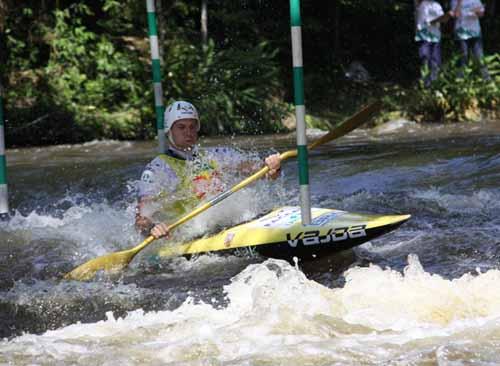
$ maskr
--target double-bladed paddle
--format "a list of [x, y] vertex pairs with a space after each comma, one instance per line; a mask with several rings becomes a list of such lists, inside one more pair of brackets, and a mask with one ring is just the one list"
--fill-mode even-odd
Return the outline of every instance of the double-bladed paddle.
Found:
[[[117, 272], [124, 269], [132, 260], [137, 254], [157, 238], [151, 235], [140, 244], [130, 249], [109, 254], [93, 259], [79, 266], [64, 276], [65, 279], [79, 280], [83, 281], [92, 279], [98, 271]], [[330, 132], [308, 145], [308, 149], [312, 149], [342, 136], [350, 132], [364, 123], [376, 112], [380, 109], [381, 103], [375, 102], [364, 108], [339, 125], [333, 128]], [[208, 209], [253, 182], [263, 177], [270, 170], [266, 165], [253, 175], [245, 179], [228, 190], [221, 193], [182, 217], [172, 224], [168, 226], [168, 230], [170, 231]], [[297, 156], [297, 150], [290, 150], [279, 155], [282, 161]]]

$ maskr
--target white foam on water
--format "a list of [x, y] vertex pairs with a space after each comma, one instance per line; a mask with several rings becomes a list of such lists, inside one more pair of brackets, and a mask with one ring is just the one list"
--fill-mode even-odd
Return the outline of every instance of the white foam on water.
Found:
[[488, 189], [480, 189], [469, 194], [452, 194], [443, 192], [440, 188], [433, 187], [425, 190], [417, 190], [411, 193], [410, 196], [417, 199], [436, 203], [439, 207], [444, 209], [449, 212], [458, 213], [483, 214], [487, 214], [493, 210], [496, 210], [500, 208], [500, 197], [497, 191]]
[[24, 308], [31, 307], [30, 312], [35, 313], [42, 311], [44, 307], [50, 306], [52, 312], [56, 308], [60, 308], [61, 311], [70, 304], [77, 304], [85, 299], [92, 302], [94, 298], [104, 299], [111, 303], [118, 303], [122, 306], [130, 306], [140, 301], [141, 297], [152, 294], [152, 290], [139, 287], [133, 283], [125, 284], [106, 282], [89, 282], [49, 281], [38, 280], [27, 283], [17, 282], [7, 291], [1, 293], [3, 299], [20, 307]]
[[133, 226], [133, 206], [125, 209], [114, 207], [107, 202], [83, 204], [74, 204], [61, 214], [56, 217], [51, 214], [43, 214], [33, 211], [25, 216], [18, 212], [1, 228], [12, 235], [19, 235], [25, 238], [26, 246], [31, 241], [39, 239], [64, 243], [73, 243], [74, 247], [83, 249], [90, 254], [101, 254], [112, 249], [116, 249], [122, 243], [126, 245], [133, 241], [137, 241], [139, 237]]
[[234, 262], [236, 258], [234, 255], [222, 256], [212, 253], [208, 253], [201, 255], [195, 256], [188, 259], [184, 257], [179, 257], [169, 258], [168, 260], [171, 266], [173, 273], [178, 274], [189, 273], [204, 272], [208, 270]]
[[246, 190], [237, 192], [232, 196], [214, 206], [192, 219], [190, 223], [185, 228], [187, 229], [180, 228], [180, 230], [187, 234], [187, 230], [194, 235], [199, 235], [203, 234], [217, 226], [228, 227], [247, 221], [253, 218], [260, 212], [267, 209], [266, 205], [268, 201], [262, 200], [264, 193], [260, 192], [255, 188], [251, 188]]
[[404, 119], [395, 119], [397, 120], [392, 120], [385, 123], [374, 128], [372, 132], [376, 135], [381, 135], [393, 133], [399, 132], [398, 133], [404, 132], [405, 133], [414, 133], [421, 129], [420, 125], [415, 122]]
[[76, 144], [68, 145], [72, 148], [74, 148], [80, 146], [84, 146], [88, 147], [93, 146], [109, 146], [118, 147], [122, 149], [124, 148], [128, 148], [133, 147], [133, 142], [129, 141], [125, 141], [113, 140], [104, 139], [102, 140], [94, 140], [82, 143], [81, 145]]
[[[485, 317], [500, 317], [500, 294], [489, 293], [494, 286], [495, 281], [500, 280], [500, 271], [492, 270], [478, 276], [466, 275], [451, 281], [442, 277], [425, 272], [421, 266], [416, 256], [409, 256], [409, 263], [403, 274], [389, 269], [382, 269], [376, 266], [351, 269], [346, 272], [346, 285], [342, 290], [345, 305], [349, 309], [343, 318], [352, 323], [362, 324], [378, 330], [403, 330], [410, 329], [416, 326], [433, 327], [440, 325], [448, 325], [454, 322]], [[370, 319], [367, 324], [366, 319]]]
[[378, 242], [383, 242], [383, 244], [375, 245], [370, 241], [364, 243], [357, 247], [370, 252], [375, 253], [381, 254], [385, 254], [389, 252], [406, 248], [410, 248], [424, 238], [426, 234], [419, 231], [413, 231], [406, 229], [405, 232], [404, 239], [399, 238], [397, 232], [392, 235], [389, 240], [388, 238]]
[[[228, 301], [227, 307], [217, 307], [189, 300], [176, 310], [145, 313], [141, 310], [131, 312], [124, 318], [116, 318], [109, 312], [107, 320], [91, 324], [76, 324], [40, 335], [25, 335], [0, 343], [0, 363], [30, 364], [44, 360], [44, 364], [61, 363], [121, 365], [158, 364], [289, 364], [294, 365], [317, 364], [381, 364], [390, 362], [398, 364], [419, 363], [455, 360], [472, 356], [470, 352], [464, 355], [464, 343], [470, 347], [473, 357], [480, 362], [484, 358], [500, 360], [491, 348], [500, 338], [500, 294], [497, 290], [500, 279], [500, 270], [492, 270], [451, 280], [426, 272], [414, 256], [410, 256], [408, 265], [403, 273], [374, 266], [350, 269], [345, 273], [346, 283], [343, 288], [330, 289], [308, 279], [298, 270], [284, 261], [272, 260], [250, 266], [233, 278], [231, 284], [225, 287]], [[481, 350], [480, 354], [474, 353], [474, 348]]]

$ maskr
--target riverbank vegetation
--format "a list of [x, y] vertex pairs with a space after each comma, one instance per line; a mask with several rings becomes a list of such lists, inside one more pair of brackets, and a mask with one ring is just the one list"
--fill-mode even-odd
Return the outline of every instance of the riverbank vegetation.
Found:
[[[4, 88], [7, 142], [8, 146], [79, 142], [97, 138], [138, 139], [152, 138], [156, 133], [145, 0], [31, 1], [4, 0], [0, 5], [0, 62], [1, 82]], [[493, 80], [484, 81], [473, 64], [459, 77], [455, 66], [458, 49], [453, 40], [451, 23], [444, 27], [443, 56], [445, 64], [439, 79], [428, 89], [419, 84], [419, 65], [414, 37], [414, 6], [408, 1], [384, 1], [340, 0], [325, 2], [302, 0], [302, 10], [306, 107], [310, 114], [308, 120], [314, 127], [324, 127], [341, 120], [373, 97], [382, 98], [385, 106], [378, 122], [398, 117], [422, 121], [476, 121], [485, 115], [498, 113], [500, 70], [500, 18], [496, 0], [486, 1], [486, 15], [482, 22], [486, 60]], [[165, 104], [176, 99], [190, 100], [199, 107], [203, 119], [202, 134], [265, 133], [283, 131], [292, 111], [293, 95], [288, 1], [266, 2], [249, 0], [212, 2], [205, 0], [198, 2], [168, 0], [156, 2]], [[207, 5], [207, 18], [202, 17], [202, 8]]]

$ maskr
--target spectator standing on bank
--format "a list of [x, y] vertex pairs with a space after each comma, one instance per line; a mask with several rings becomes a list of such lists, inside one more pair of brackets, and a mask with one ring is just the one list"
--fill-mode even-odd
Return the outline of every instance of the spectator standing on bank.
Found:
[[419, 57], [421, 61], [424, 85], [428, 87], [437, 77], [441, 63], [441, 47], [440, 49], [441, 36], [440, 23], [447, 22], [453, 12], [444, 13], [443, 9], [438, 1], [430, 0], [417, 0], [417, 15], [415, 40], [419, 45]]
[[[461, 69], [467, 65], [469, 58], [469, 52], [471, 52], [474, 58], [481, 66], [481, 75], [488, 81], [490, 78], [487, 68], [483, 61], [483, 56], [482, 33], [479, 18], [484, 16], [485, 9], [480, 0], [452, 0], [451, 4], [453, 15], [455, 19], [455, 37], [459, 45], [461, 52], [460, 65]], [[460, 74], [463, 78], [463, 70]]]

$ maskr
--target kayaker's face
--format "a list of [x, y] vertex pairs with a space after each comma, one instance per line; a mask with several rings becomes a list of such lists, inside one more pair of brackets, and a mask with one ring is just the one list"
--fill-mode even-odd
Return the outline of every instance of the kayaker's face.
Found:
[[176, 146], [181, 149], [188, 149], [193, 147], [197, 143], [198, 137], [198, 121], [195, 119], [181, 119], [174, 123], [170, 130], [172, 135], [172, 138]]

